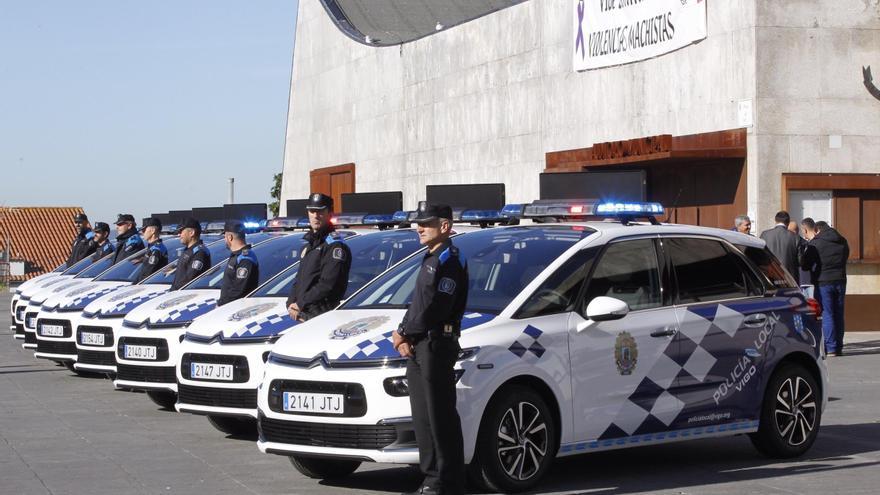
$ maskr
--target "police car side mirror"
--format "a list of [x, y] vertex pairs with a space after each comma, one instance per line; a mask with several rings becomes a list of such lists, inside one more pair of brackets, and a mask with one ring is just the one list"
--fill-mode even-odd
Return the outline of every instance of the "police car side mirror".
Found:
[[598, 322], [615, 320], [620, 319], [627, 315], [629, 311], [628, 305], [623, 301], [615, 298], [604, 296], [597, 296], [589, 304], [587, 308], [587, 316], [590, 320]]

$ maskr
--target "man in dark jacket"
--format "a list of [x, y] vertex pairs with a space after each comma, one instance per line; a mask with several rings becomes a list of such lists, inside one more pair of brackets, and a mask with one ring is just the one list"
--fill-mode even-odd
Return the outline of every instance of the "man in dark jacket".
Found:
[[70, 254], [66, 264], [69, 267], [81, 260], [87, 257], [95, 251], [96, 244], [92, 241], [94, 237], [94, 233], [91, 228], [88, 218], [85, 214], [79, 213], [73, 218], [77, 229], [77, 234], [72, 245]]
[[221, 283], [221, 290], [217, 303], [218, 307], [234, 300], [240, 299], [252, 291], [257, 287], [259, 279], [259, 264], [250, 244], [246, 244], [246, 234], [244, 225], [238, 221], [226, 221], [224, 229], [224, 236], [227, 247], [231, 253], [227, 263]]
[[168, 252], [160, 236], [162, 225], [161, 221], [156, 218], [147, 218], [142, 228], [143, 239], [147, 244], [148, 249], [141, 262], [142, 266], [138, 275], [137, 282], [144, 280], [160, 269], [168, 264]]
[[311, 230], [304, 238], [309, 245], [304, 249], [296, 279], [287, 301], [289, 316], [295, 320], [304, 321], [336, 308], [344, 295], [348, 285], [348, 277], [351, 265], [351, 253], [342, 236], [337, 234], [331, 222], [333, 211], [333, 201], [331, 197], [318, 193], [312, 193], [306, 207], [308, 214]]
[[115, 264], [133, 254], [145, 248], [144, 242], [138, 234], [134, 218], [132, 214], [119, 214], [116, 224], [117, 236], [113, 263]]
[[179, 289], [203, 273], [211, 267], [211, 258], [210, 251], [206, 248], [201, 239], [201, 225], [196, 218], [186, 218], [179, 226], [178, 236], [185, 248], [178, 258], [174, 279], [171, 286], [171, 290]]
[[104, 222], [96, 222], [94, 229], [94, 238], [89, 242], [93, 245], [92, 262], [96, 262], [105, 256], [109, 255], [114, 252], [114, 248], [108, 239], [109, 235], [109, 225]]
[[823, 313], [822, 322], [825, 350], [828, 355], [840, 356], [843, 352], [844, 324], [844, 305], [846, 286], [846, 264], [849, 257], [849, 247], [845, 238], [823, 220], [816, 224], [816, 234], [809, 242], [801, 261], [802, 267], [811, 273], [815, 288], [814, 293], [822, 308]]
[[787, 211], [779, 211], [775, 216], [776, 225], [771, 229], [765, 230], [760, 234], [760, 238], [766, 242], [768, 248], [779, 260], [782, 264], [797, 281], [799, 277], [799, 252], [798, 248], [800, 241], [799, 236], [788, 229], [790, 217]]

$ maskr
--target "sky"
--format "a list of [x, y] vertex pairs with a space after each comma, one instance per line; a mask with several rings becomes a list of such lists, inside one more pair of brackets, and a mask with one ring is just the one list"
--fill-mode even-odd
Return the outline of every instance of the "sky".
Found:
[[75, 0], [3, 0], [0, 4], [0, 206], [82, 206], [92, 221], [115, 221], [117, 213], [132, 213], [139, 220], [154, 212], [223, 205], [227, 199], [228, 177], [235, 177], [235, 202], [269, 202], [273, 175], [281, 171], [297, 7], [298, 0]]

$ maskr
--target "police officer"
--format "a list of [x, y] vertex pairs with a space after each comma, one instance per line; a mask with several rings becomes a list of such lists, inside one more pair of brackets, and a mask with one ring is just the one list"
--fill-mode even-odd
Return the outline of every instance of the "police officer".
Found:
[[168, 252], [160, 236], [162, 225], [161, 220], [154, 218], [146, 219], [141, 232], [144, 240], [147, 244], [147, 252], [143, 259], [137, 282], [142, 281], [163, 267], [168, 264]]
[[93, 232], [94, 232], [94, 238], [90, 241], [93, 245], [92, 261], [94, 262], [114, 252], [114, 247], [109, 241], [109, 225], [104, 222], [96, 222]]
[[257, 287], [259, 278], [259, 268], [258, 261], [250, 245], [245, 243], [246, 237], [244, 225], [238, 221], [226, 221], [224, 228], [224, 236], [227, 246], [231, 252], [223, 276], [220, 295], [217, 303], [218, 307], [237, 299], [241, 298], [252, 291]]
[[420, 242], [429, 249], [423, 259], [416, 281], [411, 303], [397, 331], [393, 333], [393, 346], [403, 356], [408, 358], [407, 376], [414, 429], [419, 451], [420, 467], [425, 476], [422, 487], [414, 493], [431, 494], [464, 494], [463, 444], [460, 420], [456, 407], [456, 387], [453, 368], [459, 353], [458, 337], [466, 302], [469, 282], [466, 263], [450, 240], [452, 225], [452, 209], [446, 205], [427, 205], [423, 203], [419, 208], [416, 220]]
[[287, 301], [290, 317], [295, 320], [305, 321], [335, 308], [343, 297], [348, 285], [348, 277], [351, 265], [351, 253], [342, 236], [337, 233], [331, 221], [333, 210], [333, 201], [331, 197], [318, 193], [312, 193], [306, 207], [311, 230], [304, 237], [308, 244], [304, 249], [300, 261], [300, 267]]
[[209, 251], [204, 245], [200, 237], [202, 231], [200, 222], [196, 219], [191, 217], [185, 219], [179, 226], [178, 236], [185, 248], [179, 257], [171, 290], [177, 290], [188, 283], [211, 267], [211, 256]]
[[77, 234], [71, 246], [71, 251], [66, 263], [68, 267], [85, 258], [94, 252], [95, 244], [91, 241], [95, 237], [86, 214], [80, 213], [74, 216], [74, 220], [77, 232]]
[[115, 264], [138, 251], [142, 250], [145, 246], [143, 241], [137, 232], [135, 221], [133, 215], [127, 214], [119, 214], [116, 223], [116, 229], [117, 233], [115, 251], [113, 262]]

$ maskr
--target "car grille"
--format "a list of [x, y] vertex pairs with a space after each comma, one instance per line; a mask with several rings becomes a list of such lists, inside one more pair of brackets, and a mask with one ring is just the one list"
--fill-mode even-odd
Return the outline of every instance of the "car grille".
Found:
[[63, 332], [61, 336], [47, 336], [53, 338], [70, 338], [72, 335], [72, 331], [71, 324], [70, 320], [52, 319], [39, 319], [37, 322], [37, 331], [40, 335], [44, 335], [42, 332], [41, 327], [44, 325], [57, 325], [63, 327]]
[[106, 366], [116, 366], [115, 354], [111, 351], [96, 351], [77, 349], [77, 356], [78, 354], [77, 362], [83, 364]]
[[64, 342], [41, 340], [37, 340], [37, 352], [50, 354], [77, 355], [77, 351], [74, 342]]
[[36, 334], [32, 332], [25, 332], [25, 336], [24, 343], [27, 344], [37, 344], [37, 341]]
[[[113, 332], [111, 327], [99, 327], [93, 326], [81, 325], [77, 327], [77, 341], [82, 345], [87, 345], [91, 347], [113, 347]], [[104, 334], [104, 346], [97, 346], [93, 344], [83, 344], [82, 339], [82, 333], [85, 332], [87, 333]]]
[[[295, 380], [273, 380], [270, 385], [268, 399], [270, 410], [280, 413], [290, 414], [320, 416], [347, 417], [359, 417], [364, 415], [367, 409], [366, 396], [362, 385], [355, 383], [327, 382]], [[300, 411], [293, 413], [283, 410], [283, 398], [284, 392], [298, 392], [321, 393], [342, 394], [344, 398], [344, 414], [313, 413]]]
[[181, 374], [185, 379], [204, 381], [217, 381], [215, 380], [206, 380], [201, 378], [193, 379], [191, 376], [193, 362], [200, 363], [225, 364], [233, 366], [233, 383], [246, 383], [249, 379], [249, 370], [247, 358], [243, 356], [237, 356], [214, 354], [185, 353], [181, 360]]
[[166, 367], [144, 366], [129, 365], [121, 363], [117, 365], [117, 380], [154, 383], [177, 383], [176, 375], [174, 367]]
[[236, 389], [194, 386], [183, 384], [178, 385], [179, 402], [186, 404], [247, 409], [257, 409], [257, 389]]
[[261, 437], [264, 441], [309, 446], [378, 450], [393, 444], [397, 438], [396, 427], [389, 425], [354, 425], [314, 423], [278, 420], [261, 416], [258, 423]]
[[15, 335], [24, 335], [25, 333], [24, 328], [22, 324], [15, 324]]
[[[156, 361], [166, 361], [169, 357], [169, 351], [166, 339], [154, 338], [120, 337], [117, 349], [117, 353], [118, 357], [124, 359], [124, 347], [126, 344], [133, 345], [154, 346], [157, 348], [156, 353]], [[176, 376], [173, 369], [172, 367], [172, 375]], [[175, 377], [172, 381], [176, 381]]]

